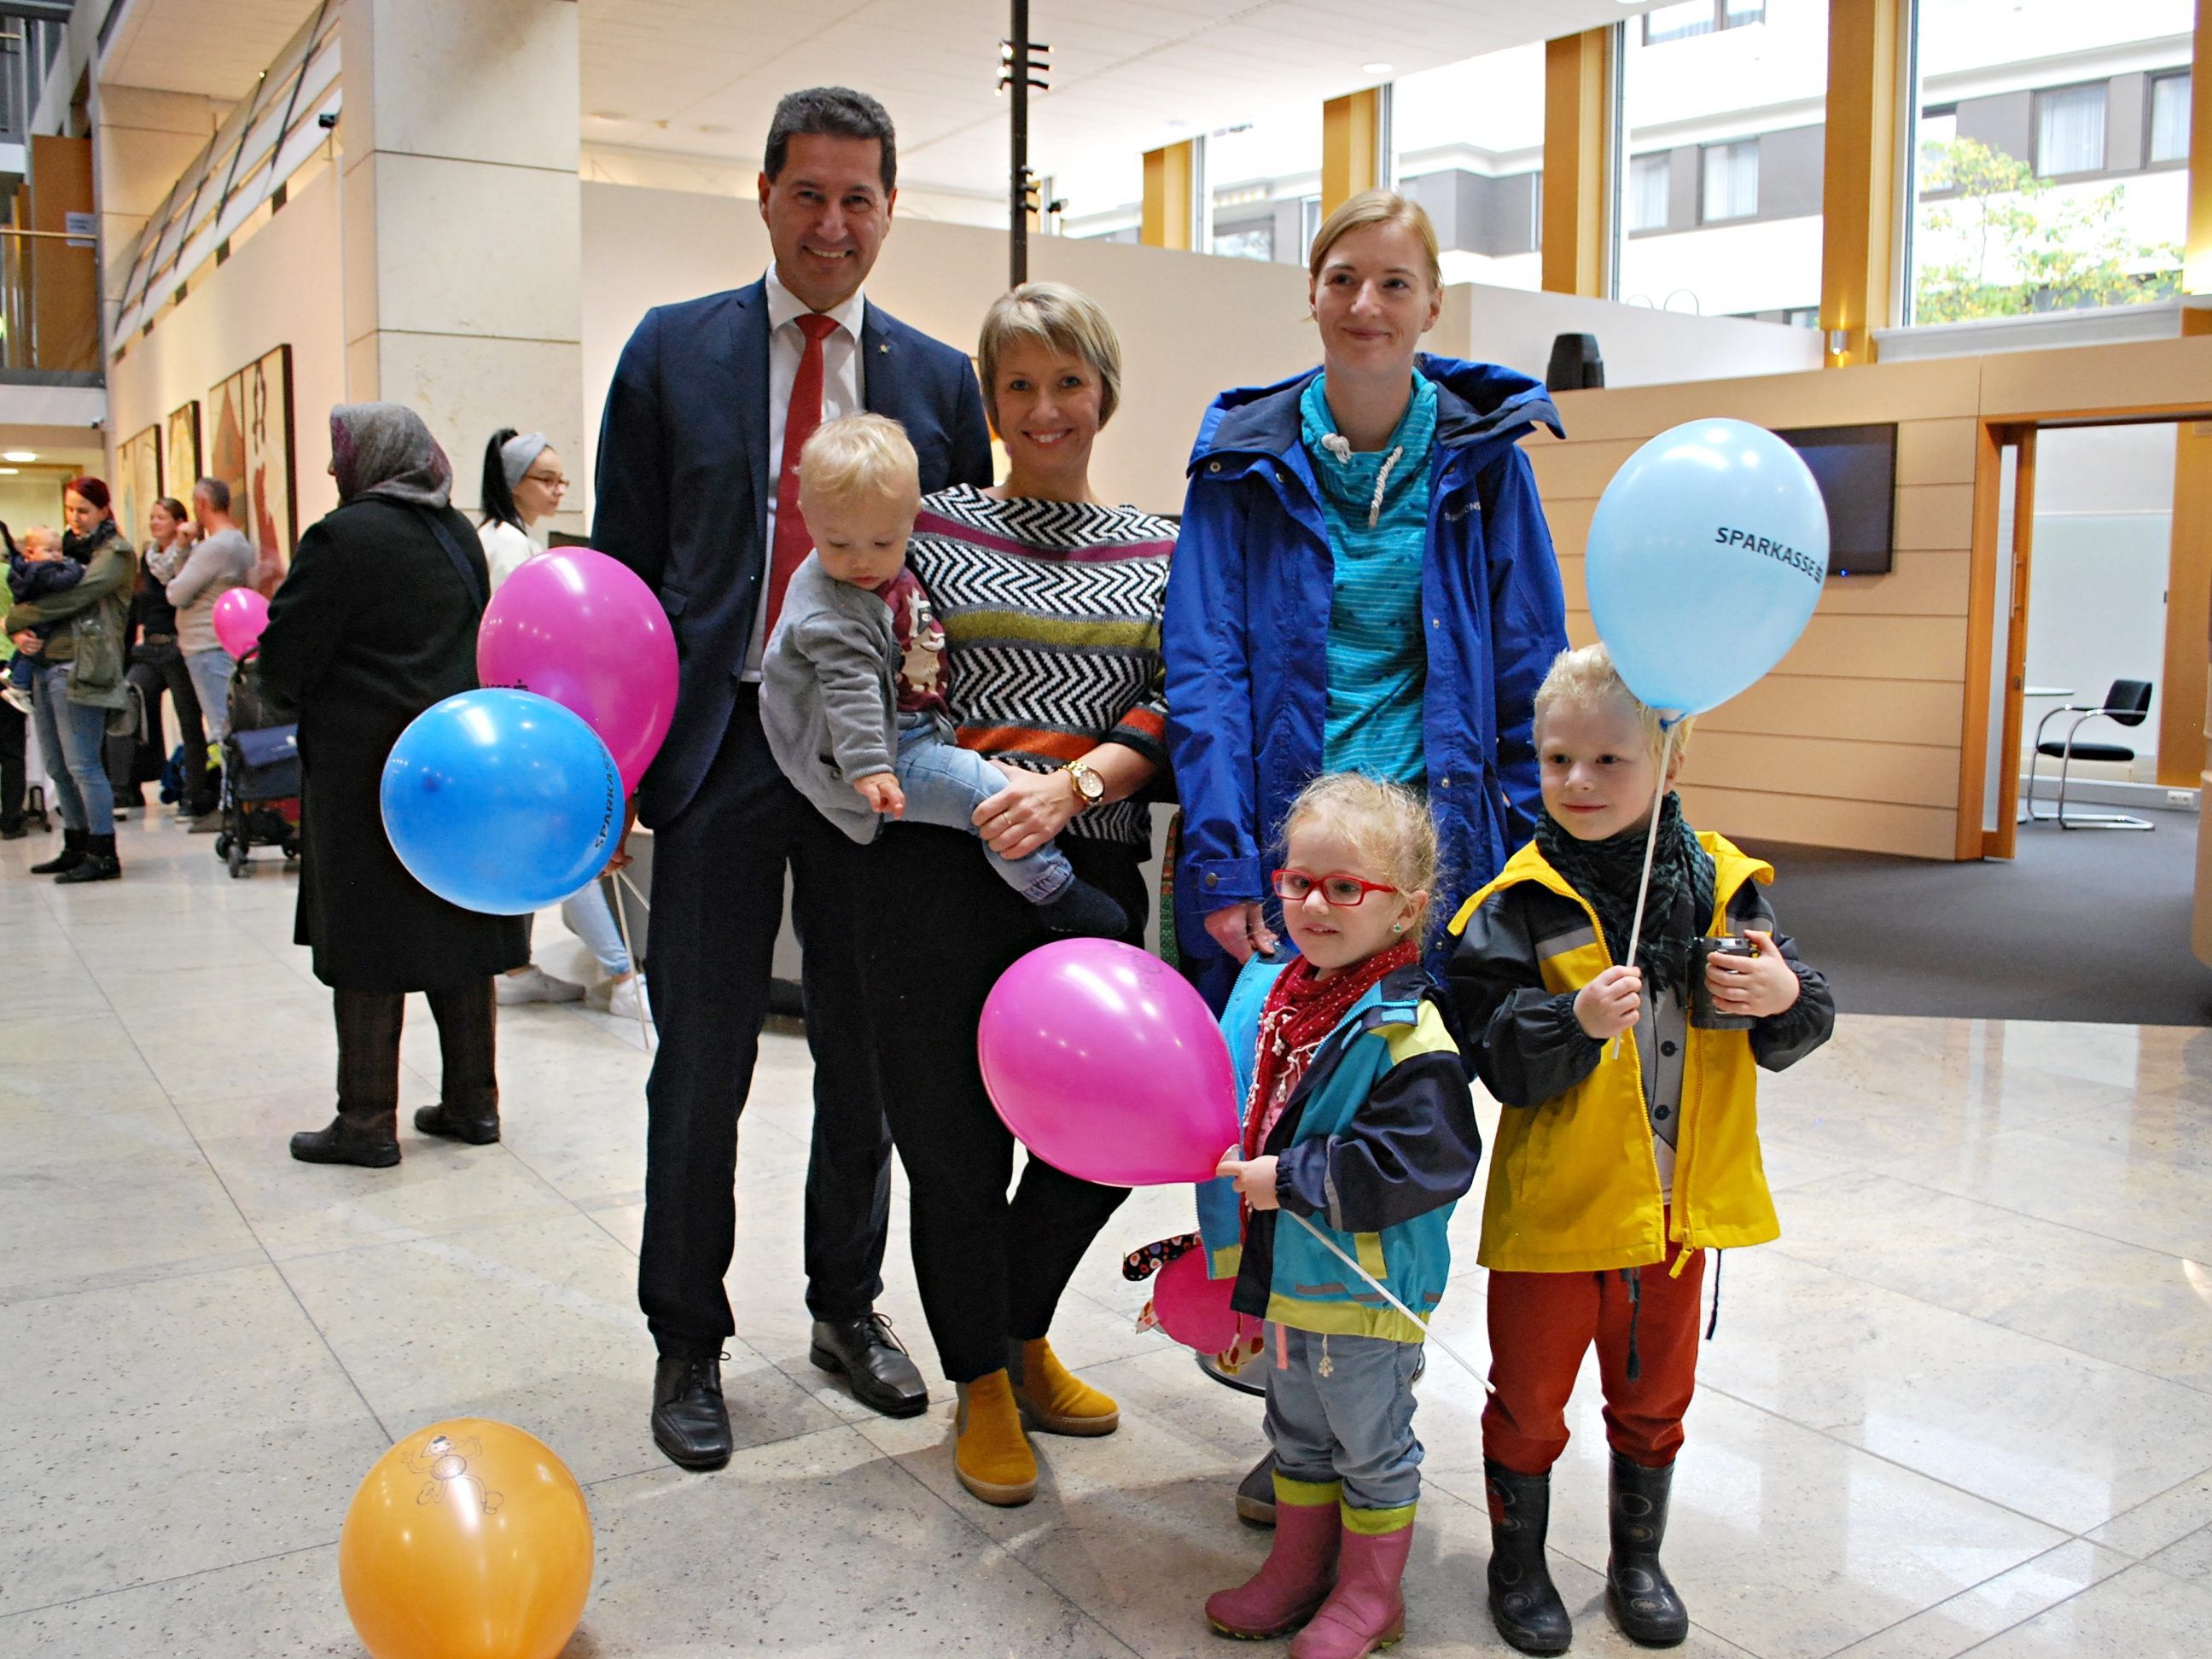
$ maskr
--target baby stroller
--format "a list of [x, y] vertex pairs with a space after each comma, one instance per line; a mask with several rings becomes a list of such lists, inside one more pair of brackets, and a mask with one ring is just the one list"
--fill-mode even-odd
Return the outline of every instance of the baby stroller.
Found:
[[224, 860], [234, 879], [246, 875], [250, 848], [257, 845], [280, 847], [288, 863], [299, 856], [301, 769], [296, 741], [297, 726], [260, 689], [258, 659], [250, 657], [238, 665], [231, 680], [227, 708], [228, 730], [223, 740], [222, 825], [213, 847], [216, 856]]

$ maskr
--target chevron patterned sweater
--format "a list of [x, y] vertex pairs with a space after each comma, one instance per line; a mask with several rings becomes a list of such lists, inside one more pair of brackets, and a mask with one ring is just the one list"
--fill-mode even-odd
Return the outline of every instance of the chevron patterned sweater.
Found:
[[[1133, 508], [1031, 500], [995, 501], [971, 485], [958, 485], [926, 498], [908, 550], [908, 562], [928, 591], [946, 633], [950, 699], [961, 745], [1033, 770], [1050, 770], [1109, 740], [1138, 750], [1164, 769], [1164, 684], [1159, 631], [1175, 526]], [[1062, 833], [1147, 848], [1151, 839], [1148, 810], [1141, 799], [1102, 805], [1077, 816]]]

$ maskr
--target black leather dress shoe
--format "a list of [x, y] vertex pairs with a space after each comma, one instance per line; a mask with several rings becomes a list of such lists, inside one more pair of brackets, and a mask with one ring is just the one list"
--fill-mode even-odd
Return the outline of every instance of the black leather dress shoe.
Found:
[[471, 1118], [459, 1115], [443, 1103], [437, 1105], [416, 1109], [413, 1121], [417, 1130], [424, 1133], [476, 1146], [496, 1143], [501, 1136], [498, 1115]]
[[733, 1452], [731, 1426], [720, 1379], [720, 1353], [711, 1351], [698, 1353], [664, 1352], [659, 1356], [655, 1374], [652, 1426], [655, 1443], [672, 1462], [686, 1469], [703, 1471], [722, 1468]]
[[856, 1400], [876, 1412], [896, 1419], [918, 1415], [928, 1407], [928, 1394], [919, 1372], [884, 1316], [872, 1311], [854, 1319], [813, 1322], [809, 1359], [819, 1369], [846, 1377]]

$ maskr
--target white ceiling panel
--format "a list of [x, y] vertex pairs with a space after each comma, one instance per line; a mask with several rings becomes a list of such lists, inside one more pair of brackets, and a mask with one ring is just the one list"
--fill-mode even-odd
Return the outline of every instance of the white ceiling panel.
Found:
[[103, 81], [166, 91], [200, 94], [234, 102], [242, 97], [316, 9], [317, 0], [132, 0], [111, 36], [100, 70]]
[[[1007, 153], [1006, 101], [994, 90], [999, 43], [1010, 26], [1005, 0], [817, 0], [800, 12], [785, 0], [582, 0], [584, 111], [619, 112], [623, 120], [586, 119], [586, 139], [740, 161], [756, 159], [776, 99], [793, 88], [829, 82], [853, 85], [881, 99], [899, 126], [902, 180], [915, 185], [989, 194], [1003, 190]], [[1102, 149], [1134, 153], [1196, 132], [1280, 116], [1375, 81], [1361, 65], [1381, 60], [1401, 75], [1633, 16], [1648, 6], [1613, 0], [1189, 0], [1176, 5], [1139, 0], [1031, 0], [1031, 34], [1052, 46], [1051, 91], [1031, 100], [1031, 160], [1040, 173], [1073, 171]]]

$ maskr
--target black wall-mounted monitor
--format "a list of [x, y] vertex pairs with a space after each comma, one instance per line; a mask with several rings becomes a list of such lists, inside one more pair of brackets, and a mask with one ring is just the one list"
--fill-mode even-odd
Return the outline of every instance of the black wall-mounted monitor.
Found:
[[1826, 507], [1830, 530], [1829, 574], [1837, 576], [1886, 574], [1893, 569], [1896, 470], [1897, 425], [1893, 422], [1778, 430], [1777, 434], [1796, 450], [1814, 476]]

